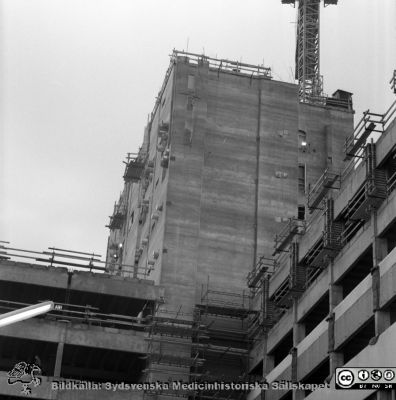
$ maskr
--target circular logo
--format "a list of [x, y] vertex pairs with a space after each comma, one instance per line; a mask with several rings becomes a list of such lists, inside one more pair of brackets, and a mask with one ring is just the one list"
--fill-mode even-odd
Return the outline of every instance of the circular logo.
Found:
[[344, 369], [339, 371], [337, 377], [337, 381], [338, 385], [344, 388], [347, 388], [351, 386], [354, 382], [354, 376], [353, 372], [347, 369]]
[[359, 370], [358, 374], [358, 378], [362, 381], [366, 381], [368, 379], [370, 375], [368, 371], [363, 369], [364, 370]]
[[385, 370], [383, 373], [384, 379], [388, 381], [390, 381], [394, 379], [395, 377], [395, 372], [392, 370]]
[[371, 371], [371, 378], [375, 381], [377, 381], [381, 379], [382, 378], [382, 374], [380, 370], [375, 369]]

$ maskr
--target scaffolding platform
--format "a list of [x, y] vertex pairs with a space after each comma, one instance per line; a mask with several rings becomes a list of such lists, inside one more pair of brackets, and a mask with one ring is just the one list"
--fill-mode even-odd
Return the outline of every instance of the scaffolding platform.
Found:
[[388, 190], [388, 182], [386, 176], [386, 171], [378, 169], [376, 169], [376, 155], [375, 144], [367, 144], [365, 148], [365, 156], [364, 160], [366, 168], [366, 177], [364, 182], [357, 192], [348, 203], [346, 215], [347, 219], [356, 220], [363, 220], [367, 221], [370, 217], [372, 209], [376, 209], [383, 201], [386, 198]]
[[121, 229], [124, 223], [126, 216], [126, 207], [121, 200], [119, 202], [114, 204], [114, 208], [113, 213], [110, 217], [110, 221], [107, 227], [112, 230]]
[[267, 298], [264, 302], [265, 302], [265, 310], [263, 309], [256, 311], [256, 313], [250, 315], [248, 319], [248, 337], [250, 340], [255, 337], [259, 335], [265, 331], [269, 329], [275, 324], [277, 317], [277, 311], [275, 303], [271, 300]]
[[327, 168], [309, 192], [308, 197], [308, 207], [310, 211], [317, 209], [319, 205], [326, 195], [330, 189], [334, 188], [335, 189], [340, 189], [340, 174], [335, 172], [331, 168]]
[[274, 304], [276, 306], [282, 308], [288, 308], [291, 306], [293, 299], [299, 297], [303, 293], [305, 289], [306, 275], [306, 269], [304, 264], [298, 263], [298, 243], [291, 243], [289, 250], [290, 255], [289, 276], [285, 279], [274, 293], [270, 299]]
[[145, 167], [145, 162], [139, 156], [131, 157], [128, 153], [127, 161], [124, 163], [126, 164], [125, 171], [123, 177], [124, 181], [127, 182], [139, 182], [143, 174]]
[[334, 219], [334, 200], [330, 198], [324, 202], [324, 211], [323, 215], [324, 221], [324, 229], [320, 239], [315, 243], [307, 254], [306, 259], [306, 265], [312, 268], [319, 268], [326, 265], [328, 260], [334, 258], [337, 253], [341, 250], [341, 237], [343, 226], [341, 222], [336, 222]]
[[262, 281], [268, 274], [272, 274], [276, 268], [276, 263], [274, 259], [263, 256], [260, 256], [258, 261], [256, 264], [254, 269], [248, 274], [247, 279], [247, 283], [249, 288], [255, 290], [259, 289], [260, 285]]
[[199, 366], [204, 365], [205, 359], [199, 358], [198, 355], [195, 357], [183, 357], [167, 354], [156, 353], [152, 353], [148, 357], [151, 363], [159, 365], [166, 365], [182, 367], [190, 368], [195, 366]]
[[304, 234], [305, 230], [305, 221], [294, 218], [289, 218], [288, 222], [284, 226], [280, 232], [280, 233], [275, 235], [275, 239], [274, 251], [272, 255], [274, 256], [282, 252], [287, 251], [284, 249], [288, 246], [295, 235], [300, 235]]
[[206, 285], [202, 285], [201, 296], [201, 304], [196, 304], [196, 309], [199, 310], [200, 314], [206, 314], [236, 318], [244, 319], [249, 315], [250, 311], [249, 307], [251, 298], [251, 296], [243, 291], [239, 293], [228, 292], [220, 290], [214, 290], [209, 287], [209, 280]]
[[351, 160], [352, 158], [357, 156], [360, 157], [360, 152], [365, 145], [367, 140], [371, 133], [375, 132], [376, 124], [370, 120], [370, 116], [369, 118], [368, 112], [365, 112], [363, 117], [358, 124], [355, 129], [352, 135], [346, 138], [345, 143], [345, 154], [344, 161]]
[[199, 304], [195, 306], [204, 313], [214, 315], [221, 316], [225, 316], [233, 318], [245, 318], [249, 315], [250, 311], [248, 309], [242, 308], [232, 307], [226, 304], [223, 305], [219, 304], [216, 305], [212, 304]]
[[343, 229], [342, 223], [332, 223], [331, 226], [324, 230], [321, 237], [315, 243], [310, 249], [304, 259], [304, 264], [309, 268], [314, 268], [318, 269], [322, 268], [327, 264], [328, 260], [333, 259], [336, 255], [342, 248], [341, 237]]
[[155, 335], [175, 337], [184, 338], [191, 338], [203, 340], [203, 339], [207, 338], [207, 333], [206, 326], [201, 324], [200, 325], [196, 324], [192, 321], [184, 320], [175, 318], [157, 317], [151, 317], [147, 319], [150, 320], [150, 324], [148, 325], [146, 330], [148, 331], [150, 335]]
[[387, 110], [384, 114], [370, 112], [370, 110], [365, 111], [362, 118], [356, 126], [352, 135], [346, 138], [344, 147], [345, 151], [345, 156], [344, 160], [350, 160], [355, 157], [362, 158], [364, 157], [362, 153], [366, 145], [367, 140], [372, 132], [384, 133], [393, 120], [396, 113], [396, 99]]

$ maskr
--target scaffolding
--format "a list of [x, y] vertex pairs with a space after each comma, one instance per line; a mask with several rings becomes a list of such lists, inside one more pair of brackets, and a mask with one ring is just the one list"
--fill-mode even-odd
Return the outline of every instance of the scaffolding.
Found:
[[292, 305], [293, 299], [299, 297], [305, 289], [306, 271], [305, 266], [298, 261], [299, 256], [298, 251], [298, 243], [292, 242], [289, 247], [288, 254], [289, 252], [289, 273], [287, 277], [279, 286], [270, 299], [275, 305], [281, 309], [287, 309]]
[[[192, 340], [203, 340], [207, 337], [205, 327], [206, 326], [198, 325], [191, 315], [182, 314], [180, 310], [173, 316], [169, 316], [169, 312], [167, 312], [168, 316], [161, 316], [157, 315], [148, 317], [148, 324], [146, 328], [148, 335], [147, 341], [149, 342], [147, 354], [149, 363], [149, 367], [145, 371], [153, 370], [154, 366], [163, 365], [172, 366], [178, 368], [189, 368], [199, 366], [203, 364], [204, 360], [200, 358], [198, 352], [190, 351]], [[185, 356], [180, 356], [177, 351], [170, 352], [168, 349], [175, 345], [187, 348]]]
[[[110, 262], [101, 260], [101, 255], [97, 254], [50, 247], [44, 251], [35, 251], [17, 248], [8, 246], [9, 242], [0, 242], [0, 260], [9, 261], [19, 261], [23, 259], [33, 260], [38, 263], [43, 264], [49, 267], [66, 267], [72, 270], [85, 270], [94, 273], [111, 273], [112, 267]], [[138, 267], [134, 265], [124, 264], [116, 262], [120, 270], [116, 273], [126, 278], [147, 279], [149, 270], [146, 266]], [[126, 272], [120, 269], [126, 267], [134, 272]]]
[[367, 221], [370, 217], [372, 209], [376, 209], [383, 201], [387, 195], [387, 184], [386, 171], [376, 168], [376, 148], [374, 143], [370, 143], [365, 146], [364, 153], [364, 158], [366, 173], [365, 181], [364, 182], [357, 192], [348, 203], [345, 215], [347, 220], [363, 220]]
[[275, 235], [274, 242], [275, 242], [274, 247], [274, 251], [272, 255], [275, 256], [281, 252], [285, 252], [285, 248], [289, 245], [295, 236], [296, 235], [304, 235], [306, 226], [304, 220], [300, 220], [296, 218], [289, 218], [287, 222], [279, 233]]
[[145, 167], [145, 158], [140, 151], [139, 153], [127, 153], [127, 157], [124, 163], [126, 164], [125, 171], [123, 177], [125, 182], [131, 182], [135, 183], [140, 181]]
[[[148, 343], [146, 357], [146, 367], [143, 371], [144, 374], [157, 374], [157, 380], [165, 380], [169, 378], [176, 381], [182, 377], [187, 380], [198, 375], [191, 371], [198, 368], [203, 364], [205, 360], [201, 358], [199, 352], [192, 347], [192, 341], [205, 340], [206, 334], [205, 326], [199, 325], [195, 322], [194, 315], [190, 313], [183, 313], [181, 305], [177, 311], [164, 309], [161, 304], [157, 304], [157, 307], [153, 311], [153, 315], [147, 317], [146, 330], [149, 336], [145, 339]], [[146, 390], [144, 394], [145, 398], [159, 395], [185, 398], [192, 394], [188, 391], [179, 391], [172, 389], [168, 390], [156, 389]]]
[[257, 263], [256, 263], [254, 268], [247, 276], [247, 284], [249, 289], [251, 289], [253, 296], [257, 290], [258, 290], [262, 287], [262, 283], [268, 276], [274, 272], [277, 267], [277, 263], [274, 258], [264, 257], [266, 256], [260, 256]]
[[207, 63], [210, 69], [215, 70], [219, 73], [222, 72], [247, 75], [251, 77], [257, 77], [271, 79], [271, 68], [260, 65], [253, 65], [240, 62], [236, 61], [230, 61], [226, 59], [219, 59], [200, 54], [191, 53], [182, 51], [174, 50], [171, 56], [171, 61], [176, 62], [178, 58], [183, 58], [191, 64], [196, 65], [202, 65], [203, 63]]
[[350, 136], [346, 138], [344, 147], [345, 155], [344, 160], [351, 160], [354, 158], [364, 158], [364, 151], [367, 141], [372, 133], [376, 132], [380, 134], [383, 134], [390, 124], [396, 113], [396, 102], [395, 100], [384, 114], [374, 113], [369, 110], [365, 111], [361, 119]]
[[[207, 285], [202, 285], [201, 298], [201, 303], [195, 306], [195, 321], [198, 326], [205, 326], [206, 335], [203, 340], [193, 340], [192, 348], [198, 351], [201, 359], [205, 360], [204, 364], [195, 369], [196, 375], [195, 379], [199, 381], [209, 381], [213, 380], [233, 382], [241, 380], [243, 375], [247, 369], [248, 362], [249, 340], [247, 318], [254, 313], [251, 309], [251, 295], [244, 292], [228, 292], [210, 287], [208, 278]], [[200, 391], [195, 398], [221, 398], [226, 394], [219, 391]], [[228, 391], [226, 397], [231, 396]]]
[[251, 341], [253, 341], [258, 338], [267, 331], [274, 325], [276, 321], [278, 316], [281, 315], [281, 311], [277, 309], [275, 304], [269, 297], [269, 284], [270, 276], [268, 275], [260, 281], [260, 288], [254, 292], [254, 296], [258, 299], [258, 309], [251, 313], [248, 318], [248, 336]]
[[109, 225], [105, 226], [112, 230], [121, 229], [124, 223], [126, 216], [126, 206], [120, 198], [119, 202], [114, 204], [114, 207], [113, 214], [109, 217], [110, 219]]
[[310, 190], [308, 196], [308, 207], [311, 213], [315, 209], [320, 209], [319, 205], [327, 194], [330, 189], [340, 189], [341, 182], [340, 181], [340, 174], [335, 172], [331, 167], [328, 167], [313, 186]]
[[250, 307], [251, 295], [244, 290], [240, 293], [224, 291], [220, 289], [213, 289], [210, 285], [208, 276], [207, 284], [202, 284], [201, 291], [201, 303], [196, 306], [201, 312], [201, 313], [228, 317], [242, 319], [246, 318], [250, 311]]
[[168, 123], [163, 122], [159, 124], [158, 131], [158, 136], [157, 134], [158, 139], [156, 148], [158, 152], [163, 153], [165, 150], [168, 143], [169, 135], [169, 123]]
[[[323, 217], [324, 219], [324, 228], [320, 237], [310, 249], [305, 256], [303, 261], [309, 270], [316, 269], [320, 269], [326, 266], [329, 260], [334, 258], [341, 248], [341, 235], [343, 228], [343, 224], [339, 222], [334, 221], [334, 200], [330, 198], [323, 201], [324, 207]], [[311, 278], [314, 273], [310, 270], [309, 277]]]

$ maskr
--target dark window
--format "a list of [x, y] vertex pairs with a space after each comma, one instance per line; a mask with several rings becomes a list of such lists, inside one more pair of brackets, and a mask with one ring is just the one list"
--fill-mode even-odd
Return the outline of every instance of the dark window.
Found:
[[305, 220], [305, 206], [303, 205], [299, 205], [298, 208], [298, 219], [301, 220]]
[[305, 165], [301, 164], [298, 167], [298, 187], [299, 193], [304, 194], [305, 194], [305, 186], [306, 182], [305, 176], [306, 174]]

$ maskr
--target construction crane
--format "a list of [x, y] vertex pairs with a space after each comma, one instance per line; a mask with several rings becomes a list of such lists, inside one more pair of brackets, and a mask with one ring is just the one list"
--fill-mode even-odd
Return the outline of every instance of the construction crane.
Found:
[[[308, 103], [315, 103], [320, 102], [323, 97], [323, 80], [320, 74], [320, 4], [321, 0], [299, 0], [298, 11], [296, 53], [295, 79], [298, 80], [300, 101]], [[324, 0], [324, 6], [337, 4], [339, 0]], [[282, 4], [290, 4], [294, 6], [297, 0], [281, 0]]]

